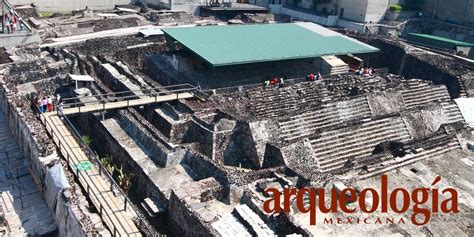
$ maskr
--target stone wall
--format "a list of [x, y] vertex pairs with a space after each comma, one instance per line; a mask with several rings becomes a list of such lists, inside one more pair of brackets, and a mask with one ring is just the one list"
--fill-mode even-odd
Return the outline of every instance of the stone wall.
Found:
[[448, 88], [451, 98], [457, 98], [461, 95], [462, 81], [463, 78], [470, 78], [470, 76], [465, 76], [470, 74], [474, 68], [474, 64], [458, 59], [431, 52], [426, 50], [414, 47], [402, 42], [383, 39], [360, 39], [380, 49], [380, 53], [362, 56], [364, 59], [369, 58], [368, 64], [376, 68], [388, 68], [390, 73], [399, 74], [406, 78], [414, 78], [431, 81], [436, 85], [444, 85]]
[[321, 64], [320, 59], [316, 58], [292, 60], [265, 62], [260, 63], [256, 66], [252, 64], [233, 65], [221, 67], [211, 67], [205, 62], [182, 51], [178, 51], [173, 54], [157, 54], [145, 56], [144, 66], [149, 75], [153, 75], [154, 79], [163, 85], [167, 85], [187, 83], [200, 86], [204, 89], [227, 87], [263, 83], [263, 81], [271, 78], [271, 77], [284, 75], [288, 78], [303, 78], [309, 74], [317, 71]]
[[[5, 114], [12, 133], [19, 144], [29, 166], [32, 177], [36, 180], [40, 180], [42, 185], [42, 189], [54, 189], [51, 187], [47, 187], [45, 182], [42, 182], [49, 171], [48, 165], [50, 161], [47, 158], [40, 155], [40, 146], [32, 135], [30, 128], [24, 121], [25, 117], [21, 112], [12, 106], [12, 101], [6, 97], [7, 93], [3, 85], [0, 88], [0, 105]], [[83, 217], [84, 214], [82, 209], [76, 205], [69, 202], [60, 195], [56, 203], [47, 202], [48, 206], [53, 210], [55, 220], [58, 227], [58, 232], [59, 236], [66, 236], [67, 234], [71, 234], [71, 236], [86, 236], [85, 228], [82, 225], [80, 221]]]
[[446, 86], [452, 99], [459, 97], [461, 92], [460, 77], [465, 73], [469, 73], [470, 70], [459, 64], [453, 63], [451, 59], [440, 55], [424, 54], [408, 54], [404, 62], [403, 69], [400, 74], [406, 78], [418, 78], [431, 81], [436, 85], [446, 85]]
[[371, 109], [372, 115], [377, 116], [398, 112], [403, 110], [404, 108], [402, 93], [395, 91], [385, 91], [381, 92], [371, 93], [367, 95], [367, 99]]
[[432, 136], [432, 134], [440, 128], [442, 124], [446, 124], [449, 123], [449, 114], [446, 114], [445, 109], [437, 104], [433, 104], [430, 106], [426, 106], [422, 108], [415, 111], [402, 112], [401, 115], [410, 134], [413, 139], [417, 139]]
[[198, 122], [197, 118], [194, 118], [188, 129], [185, 134], [183, 142], [186, 143], [198, 143], [199, 145], [199, 151], [205, 155], [212, 158], [214, 157], [214, 131], [207, 128], [200, 123]]
[[22, 45], [37, 43], [40, 43], [41, 41], [40, 35], [36, 33], [32, 34], [13, 34], [9, 35], [5, 34], [0, 35], [0, 47], [8, 47], [6, 48], [14, 47]]
[[185, 201], [180, 198], [172, 191], [170, 198], [170, 202], [169, 207], [172, 212], [171, 214], [172, 218], [171, 223], [172, 221], [173, 226], [181, 226], [181, 231], [177, 233], [177, 236], [214, 236], [214, 233], [211, 232], [213, 229], [209, 226], [204, 225], [203, 222], [198, 219], [194, 213], [190, 210], [191, 208], [187, 205]]
[[[210, 177], [214, 178], [222, 185], [224, 189], [229, 189], [229, 179], [226, 172], [222, 167], [203, 156], [199, 154], [188, 152], [185, 156], [182, 163], [188, 166], [198, 175], [198, 179], [204, 179]], [[224, 197], [227, 197], [226, 191], [224, 191]]]
[[167, 167], [171, 165], [175, 165], [180, 163], [183, 158], [185, 154], [185, 150], [183, 148], [169, 149], [161, 144], [153, 135], [144, 128], [138, 124], [138, 123], [130, 114], [125, 111], [118, 111], [116, 115], [117, 120], [122, 128], [126, 131], [129, 136], [134, 138], [136, 142], [143, 146], [142, 149], [147, 150], [151, 155], [152, 160], [160, 166], [163, 167]]

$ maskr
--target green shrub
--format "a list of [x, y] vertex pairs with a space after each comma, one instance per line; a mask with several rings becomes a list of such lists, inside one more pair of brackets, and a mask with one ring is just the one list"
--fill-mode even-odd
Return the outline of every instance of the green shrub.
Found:
[[391, 5], [390, 5], [389, 9], [394, 12], [400, 12], [402, 10], [402, 6], [401, 6], [397, 4], [393, 4]]
[[84, 134], [81, 138], [82, 142], [86, 145], [89, 146], [91, 144], [92, 140], [89, 136], [85, 135]]

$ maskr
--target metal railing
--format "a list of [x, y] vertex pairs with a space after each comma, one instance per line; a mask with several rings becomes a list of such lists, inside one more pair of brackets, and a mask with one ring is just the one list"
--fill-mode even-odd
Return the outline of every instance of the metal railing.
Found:
[[[130, 211], [134, 217], [133, 220], [140, 230], [144, 232], [146, 236], [160, 236], [148, 221], [143, 213], [132, 203], [119, 185], [115, 181], [110, 173], [102, 164], [99, 159], [90, 148], [90, 147], [83, 142], [79, 133], [75, 128], [70, 121], [62, 112], [58, 110], [57, 113], [65, 121], [68, 126], [65, 126], [70, 130], [72, 130], [72, 135], [76, 140], [91, 162], [99, 168], [99, 175], [106, 177], [110, 184], [110, 189], [115, 197], [119, 197], [124, 202], [124, 211]], [[71, 154], [78, 160], [77, 154], [73, 153], [70, 146], [61, 142], [60, 135], [55, 132], [53, 128], [54, 124], [52, 124], [40, 110], [37, 106], [41, 120], [41, 117], [44, 122], [45, 129], [50, 133], [53, 140], [56, 138], [58, 142], [59, 150], [64, 150], [66, 154], [66, 160], [76, 178], [80, 181], [81, 177], [84, 181], [83, 187], [89, 196], [95, 198], [99, 204], [97, 208], [99, 212], [99, 215], [105, 223], [106, 218], [114, 227], [109, 226], [110, 230], [114, 236], [120, 235], [110, 214], [103, 212], [104, 207], [107, 207], [111, 210], [113, 210], [109, 203], [103, 203], [99, 200], [106, 200], [101, 192], [98, 194], [90, 191], [91, 185], [98, 190], [100, 190], [95, 183], [90, 184], [84, 176], [87, 171], [79, 171], [79, 169], [73, 167], [70, 162], [71, 158]], [[119, 222], [121, 227], [126, 230], [119, 218], [116, 215], [115, 217]], [[49, 124], [50, 130], [48, 131], [48, 126]], [[117, 191], [118, 195], [114, 195]], [[98, 199], [100, 195], [102, 199]], [[71, 152], [67, 152], [69, 149]]]
[[[146, 96], [155, 98], [155, 101], [157, 101], [158, 97], [161, 96], [176, 94], [177, 98], [175, 99], [179, 99], [179, 93], [190, 92], [194, 94], [198, 94], [200, 89], [190, 84], [182, 84], [180, 85], [176, 85], [145, 89], [138, 90], [134, 90], [118, 92], [101, 94], [80, 97], [68, 98], [62, 99], [63, 104], [63, 108], [79, 107], [79, 111], [80, 113], [80, 108], [92, 104], [102, 104], [105, 111], [105, 103], [109, 102], [120, 101], [128, 101], [140, 98]], [[87, 99], [92, 99], [88, 102]]]

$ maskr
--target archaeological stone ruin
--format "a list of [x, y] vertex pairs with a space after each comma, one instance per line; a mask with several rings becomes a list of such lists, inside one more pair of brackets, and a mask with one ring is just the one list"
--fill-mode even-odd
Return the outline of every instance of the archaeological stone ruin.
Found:
[[[0, 207], [0, 232], [8, 236], [346, 236], [474, 236], [474, 181], [474, 113], [474, 64], [471, 60], [397, 39], [362, 34], [342, 29], [328, 29], [312, 23], [293, 22], [287, 17], [258, 9], [254, 12], [232, 12], [232, 18], [210, 8], [203, 17], [143, 5], [117, 5], [113, 11], [79, 10], [69, 13], [43, 17], [32, 7], [18, 8], [35, 36], [21, 44], [0, 38], [0, 178], [2, 203]], [[289, 197], [290, 209], [284, 212], [270, 214], [264, 210], [264, 202], [273, 197], [265, 190], [272, 188], [283, 194], [287, 188], [316, 188], [324, 190], [354, 188], [359, 195], [363, 188], [379, 189], [382, 174], [388, 176], [390, 192], [400, 186], [410, 190], [421, 187], [433, 189], [432, 182], [439, 175], [442, 179], [435, 187], [441, 190], [450, 187], [458, 191], [459, 213], [433, 215], [427, 224], [418, 227], [410, 222], [412, 212], [394, 213], [349, 214], [341, 211], [318, 214], [316, 225], [310, 225], [310, 213], [297, 208], [297, 196]], [[338, 219], [356, 218], [365, 216], [384, 219], [381, 224], [356, 224], [338, 223]], [[406, 223], [384, 221], [391, 218], [404, 219]], [[451, 197], [439, 193], [439, 203]], [[330, 195], [321, 201], [329, 205]], [[431, 207], [431, 198], [425, 205]]]

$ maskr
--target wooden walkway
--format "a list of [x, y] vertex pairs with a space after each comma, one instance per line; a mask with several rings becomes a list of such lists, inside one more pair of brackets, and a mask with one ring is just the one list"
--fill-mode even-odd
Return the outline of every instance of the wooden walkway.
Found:
[[194, 93], [190, 92], [184, 92], [182, 93], [175, 93], [167, 95], [159, 96], [141, 96], [141, 98], [136, 99], [113, 102], [102, 103], [98, 102], [94, 102], [91, 104], [88, 103], [84, 105], [76, 107], [66, 108], [63, 109], [63, 115], [71, 115], [80, 113], [84, 113], [102, 111], [110, 109], [118, 109], [127, 107], [132, 106], [137, 106], [154, 103], [170, 101], [180, 99], [187, 99], [195, 97]]
[[60, 117], [56, 115], [56, 112], [42, 114], [41, 119], [48, 132], [52, 137], [56, 145], [58, 146], [61, 153], [68, 161], [69, 166], [74, 172], [80, 183], [87, 193], [93, 204], [98, 211], [103, 221], [110, 230], [113, 236], [141, 236], [139, 230], [132, 220], [132, 215], [125, 210], [125, 204], [123, 200], [115, 196], [111, 190], [111, 186], [107, 179], [99, 173], [99, 168], [94, 165], [87, 171], [80, 171], [76, 168], [83, 162], [91, 162], [72, 134], [68, 129]]
[[[141, 233], [133, 221], [134, 216], [133, 212], [127, 212], [125, 199], [116, 196], [112, 191], [111, 184], [106, 177], [103, 176], [99, 167], [91, 160], [75, 138], [73, 134], [68, 128], [67, 122], [55, 111], [41, 114], [40, 118], [46, 129], [53, 139], [60, 152], [66, 159], [70, 168], [75, 174], [79, 182], [86, 191], [93, 204], [98, 211], [103, 221], [111, 231], [113, 236], [141, 236]], [[195, 97], [195, 93], [188, 91], [182, 91], [160, 96], [140, 96], [139, 98], [114, 102], [101, 103], [100, 101], [86, 102], [75, 107], [65, 108], [62, 111], [63, 115], [70, 115], [82, 113], [86, 113], [125, 108], [131, 106], [137, 106], [154, 103], [170, 101], [180, 99], [186, 99]], [[77, 168], [86, 162], [94, 164], [91, 167], [81, 171]]]

